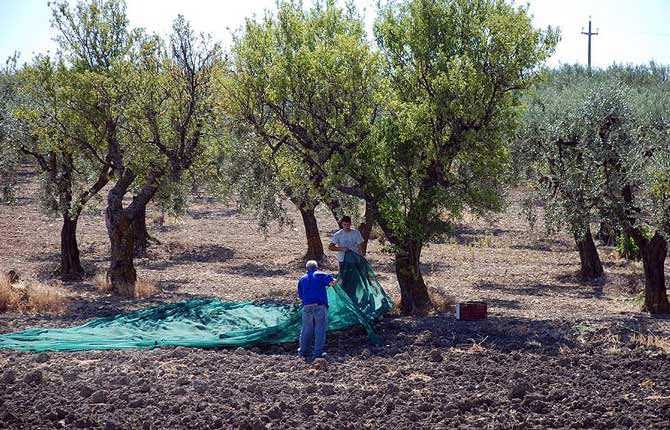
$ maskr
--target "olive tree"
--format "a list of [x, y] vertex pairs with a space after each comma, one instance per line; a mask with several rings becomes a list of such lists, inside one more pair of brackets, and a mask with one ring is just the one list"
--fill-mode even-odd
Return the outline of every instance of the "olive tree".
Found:
[[388, 86], [384, 90], [383, 112], [376, 126], [375, 139], [366, 140], [357, 150], [359, 165], [346, 171], [361, 187], [367, 199], [376, 210], [377, 222], [395, 248], [396, 271], [401, 291], [401, 308], [404, 313], [423, 312], [430, 302], [419, 266], [421, 252], [425, 244], [445, 231], [444, 218], [455, 220], [467, 209], [479, 215], [503, 208], [503, 194], [509, 157], [506, 143], [514, 130], [520, 106], [520, 93], [535, 80], [538, 67], [553, 51], [558, 35], [550, 29], [546, 31], [534, 29], [526, 10], [500, 1], [434, 1], [412, 0], [396, 5], [390, 2], [381, 12], [374, 28], [383, 57]]
[[117, 1], [91, 1], [72, 8], [65, 2], [52, 3], [52, 28], [56, 30], [56, 39], [59, 48], [56, 57], [39, 56], [19, 73], [21, 101], [15, 112], [26, 132], [19, 150], [35, 159], [42, 176], [44, 207], [64, 217], [61, 231], [61, 275], [65, 277], [79, 277], [82, 273], [76, 233], [78, 220], [84, 208], [109, 181], [112, 170], [109, 155], [105, 124], [118, 118], [119, 90], [118, 69], [130, 50], [132, 37], [128, 31], [124, 5]]
[[15, 193], [16, 177], [21, 158], [19, 148], [21, 143], [26, 137], [25, 129], [17, 119], [13, 111], [19, 103], [17, 67], [18, 55], [14, 55], [7, 59], [5, 64], [0, 70], [0, 204], [10, 204], [16, 202]]
[[[538, 118], [529, 121], [529, 134], [533, 135], [520, 150], [536, 154], [534, 159], [540, 161], [538, 173], [548, 176], [547, 183], [561, 182], [552, 186], [561, 196], [546, 194], [551, 204], [561, 205], [561, 213], [569, 224], [585, 228], [595, 214], [611, 225], [619, 225], [640, 249], [645, 275], [645, 309], [652, 313], [669, 313], [664, 273], [670, 212], [668, 189], [668, 174], [670, 162], [669, 130], [670, 93], [667, 84], [648, 87], [633, 86], [617, 78], [607, 79], [593, 79], [574, 84], [567, 84], [561, 92], [548, 94], [542, 106], [553, 105], [557, 106], [537, 113]], [[556, 101], [559, 97], [567, 102]]]
[[[280, 190], [296, 202], [305, 220], [309, 243], [317, 247], [318, 231], [313, 213], [314, 206], [322, 201], [338, 219], [352, 204], [352, 199], [343, 197], [328, 167], [338, 147], [343, 149], [370, 135], [375, 112], [374, 88], [379, 82], [379, 62], [366, 42], [363, 24], [353, 8], [344, 11], [330, 2], [318, 3], [307, 12], [299, 2], [281, 2], [276, 16], [269, 13], [260, 21], [247, 20], [241, 36], [236, 36], [232, 54], [231, 70], [223, 80], [226, 93], [228, 114], [239, 122], [236, 127], [246, 129], [248, 138], [262, 143], [265, 160], [276, 164]], [[274, 198], [266, 198], [264, 204], [271, 202]]]
[[585, 83], [575, 83], [561, 88], [555, 84], [544, 85], [528, 98], [528, 106], [517, 138], [513, 140], [512, 153], [516, 169], [526, 178], [545, 204], [545, 226], [548, 233], [553, 233], [567, 226], [574, 238], [579, 253], [582, 277], [587, 280], [600, 280], [604, 274], [603, 269], [591, 231], [591, 223], [600, 220], [598, 208], [601, 197], [598, 179], [593, 173], [593, 157], [580, 141], [583, 125], [581, 106], [589, 86]]
[[223, 160], [222, 168], [225, 172], [224, 178], [230, 193], [234, 193], [240, 209], [254, 216], [262, 232], [266, 235], [271, 222], [276, 222], [281, 226], [293, 224], [288, 214], [286, 203], [287, 199], [300, 213], [305, 232], [307, 249], [303, 256], [306, 259], [322, 260], [325, 256], [324, 249], [315, 212], [318, 205], [326, 205], [336, 220], [345, 212], [356, 217], [360, 200], [341, 193], [334, 189], [327, 190], [328, 194], [324, 196], [312, 186], [309, 173], [300, 158], [287, 148], [282, 146], [270, 147], [250, 131], [242, 132], [239, 124], [231, 128], [237, 129]]
[[645, 297], [643, 309], [651, 313], [670, 313], [664, 270], [664, 263], [667, 255], [670, 230], [670, 152], [670, 88], [667, 84], [651, 89], [633, 89], [621, 82], [597, 84], [586, 102], [586, 116], [593, 122], [587, 139], [593, 146], [593, 151], [603, 179], [603, 205], [609, 216], [615, 219], [638, 246], [642, 259], [645, 276]]
[[[111, 245], [111, 259], [108, 278], [113, 290], [125, 295], [133, 295], [136, 278], [134, 260], [135, 221], [145, 217], [146, 206], [156, 194], [166, 179], [174, 183], [179, 182], [186, 171], [198, 165], [210, 155], [211, 132], [215, 124], [217, 102], [214, 77], [221, 64], [220, 47], [207, 36], [197, 34], [181, 15], [174, 21], [172, 34], [166, 48], [158, 37], [146, 37], [141, 39], [128, 66], [125, 78], [129, 83], [132, 99], [124, 106], [122, 122], [110, 124], [116, 138], [108, 140], [111, 150], [111, 158], [116, 181], [107, 194], [106, 223]], [[124, 196], [133, 192], [131, 203], [124, 204]]]
[[401, 310], [405, 313], [424, 313], [431, 304], [419, 266], [421, 250], [428, 241], [445, 231], [442, 217], [456, 218], [466, 206], [479, 214], [502, 207], [501, 193], [508, 156], [505, 142], [514, 128], [519, 102], [519, 92], [534, 80], [537, 66], [551, 53], [556, 40], [555, 32], [534, 30], [525, 10], [497, 1], [414, 1], [389, 4], [382, 9], [375, 28], [380, 52], [375, 52], [367, 42], [361, 21], [351, 6], [345, 12], [328, 1], [304, 12], [299, 4], [282, 2], [276, 17], [268, 16], [261, 22], [247, 21], [244, 35], [233, 50], [235, 73], [232, 88], [238, 116], [255, 127], [256, 134], [275, 144], [286, 145], [302, 157], [317, 187], [323, 183], [363, 199], [394, 249], [397, 275], [401, 293]]
[[252, 139], [241, 137], [229, 152], [225, 168], [230, 185], [236, 195], [239, 208], [253, 215], [263, 233], [267, 234], [270, 223], [275, 222], [281, 226], [290, 225], [292, 221], [287, 212], [285, 202], [289, 201], [298, 209], [305, 229], [307, 248], [303, 258], [318, 260], [322, 260], [325, 256], [315, 213], [319, 201], [306, 179], [300, 163], [296, 163], [285, 149], [279, 148], [274, 152], [262, 143]]

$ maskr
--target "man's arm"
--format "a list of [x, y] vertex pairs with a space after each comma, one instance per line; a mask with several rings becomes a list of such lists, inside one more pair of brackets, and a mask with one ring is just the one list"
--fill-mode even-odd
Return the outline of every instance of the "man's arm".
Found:
[[328, 249], [330, 249], [332, 251], [344, 251], [343, 249], [336, 245], [332, 242], [331, 241], [329, 246], [328, 244]]
[[302, 290], [300, 281], [298, 281], [297, 292], [298, 298], [302, 301], [303, 299], [302, 294]]
[[338, 241], [337, 235], [336, 235], [331, 238], [331, 241], [328, 247], [329, 250], [334, 251], [346, 251], [346, 248], [340, 247]]
[[348, 249], [339, 246], [332, 242], [331, 242], [328, 247], [329, 250], [334, 251], [345, 251]]

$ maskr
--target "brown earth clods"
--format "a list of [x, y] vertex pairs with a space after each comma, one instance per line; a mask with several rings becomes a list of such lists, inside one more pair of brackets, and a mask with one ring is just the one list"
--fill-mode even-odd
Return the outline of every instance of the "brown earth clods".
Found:
[[[584, 283], [577, 278], [578, 256], [567, 236], [545, 237], [541, 231], [532, 231], [519, 215], [514, 197], [511, 209], [495, 221], [465, 218], [451, 241], [431, 244], [421, 256], [426, 283], [459, 300], [485, 300], [489, 306], [489, 319], [476, 322], [456, 321], [451, 313], [418, 318], [389, 316], [375, 326], [384, 343], [373, 347], [360, 327], [328, 335], [328, 360], [309, 365], [296, 358], [296, 344], [238, 349], [206, 350], [179, 348], [30, 354], [0, 349], [0, 428], [99, 428], [103, 429], [262, 428], [658, 428], [670, 428], [670, 321], [638, 312], [643, 279], [641, 265], [617, 259], [612, 249], [600, 247], [608, 278], [597, 286]], [[291, 299], [303, 262], [299, 256], [305, 247], [299, 214], [292, 213], [296, 226], [274, 231], [265, 239], [250, 220], [229, 206], [196, 195], [187, 215], [149, 228], [162, 244], [152, 246], [147, 257], [135, 260], [140, 277], [156, 282], [161, 293], [142, 300], [117, 299], [96, 290], [95, 273], [105, 272], [108, 248], [100, 208], [94, 208], [80, 221], [79, 240], [83, 263], [91, 276], [80, 282], [60, 283], [52, 272], [57, 264], [60, 221], [39, 213], [35, 177], [26, 169], [21, 177], [18, 205], [0, 207], [0, 270], [16, 269], [21, 278], [56, 284], [70, 295], [68, 311], [64, 314], [0, 313], [0, 334], [32, 327], [72, 326], [98, 316], [106, 316], [162, 302], [208, 295], [232, 301], [273, 297]], [[391, 257], [374, 241], [367, 255], [386, 291], [398, 297]], [[337, 225], [325, 212], [318, 215], [325, 242]]]

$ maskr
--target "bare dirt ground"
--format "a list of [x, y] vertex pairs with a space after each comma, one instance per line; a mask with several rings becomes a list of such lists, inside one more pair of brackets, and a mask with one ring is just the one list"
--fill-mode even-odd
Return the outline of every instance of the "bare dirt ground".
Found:
[[[670, 424], [670, 320], [638, 313], [643, 277], [641, 265], [618, 260], [612, 248], [599, 248], [608, 276], [603, 285], [588, 285], [578, 281], [578, 256], [568, 236], [545, 237], [540, 229], [531, 231], [513, 203], [508, 212], [493, 222], [466, 218], [449, 241], [431, 244], [422, 255], [425, 281], [459, 301], [481, 299], [489, 304], [489, 319], [482, 322], [459, 322], [449, 313], [420, 318], [389, 316], [376, 326], [385, 344], [374, 348], [361, 328], [328, 335], [329, 362], [321, 366], [307, 365], [295, 357], [296, 344], [241, 349], [201, 350], [184, 348], [33, 354], [0, 350], [0, 427], [11, 428], [339, 428], [668, 428]], [[0, 314], [0, 334], [31, 327], [68, 326], [156, 303], [209, 295], [231, 300], [294, 296], [295, 280], [302, 273], [304, 236], [298, 213], [293, 213], [295, 228], [273, 229], [267, 239], [235, 207], [196, 196], [187, 214], [157, 227], [149, 219], [150, 233], [160, 239], [145, 258], [136, 260], [139, 277], [156, 281], [162, 292], [148, 300], [119, 300], [96, 291], [93, 272], [103, 273], [107, 265], [108, 244], [100, 208], [95, 208], [80, 221], [79, 241], [83, 262], [92, 275], [83, 282], [63, 284], [52, 273], [57, 264], [60, 221], [40, 214], [35, 177], [27, 170], [22, 173], [17, 206], [0, 206], [0, 270], [16, 269], [22, 278], [57, 284], [71, 295], [70, 311], [63, 315]], [[375, 241], [370, 244], [368, 257], [385, 289], [398, 298], [391, 256]], [[324, 244], [337, 225], [325, 212], [318, 215]]]

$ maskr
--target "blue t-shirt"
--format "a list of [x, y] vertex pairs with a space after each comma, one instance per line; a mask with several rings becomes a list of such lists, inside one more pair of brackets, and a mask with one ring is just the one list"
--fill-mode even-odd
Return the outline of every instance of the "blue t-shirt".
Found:
[[327, 291], [327, 287], [334, 278], [333, 276], [316, 270], [312, 270], [302, 276], [298, 282], [298, 295], [304, 305], [316, 304], [328, 306]]

